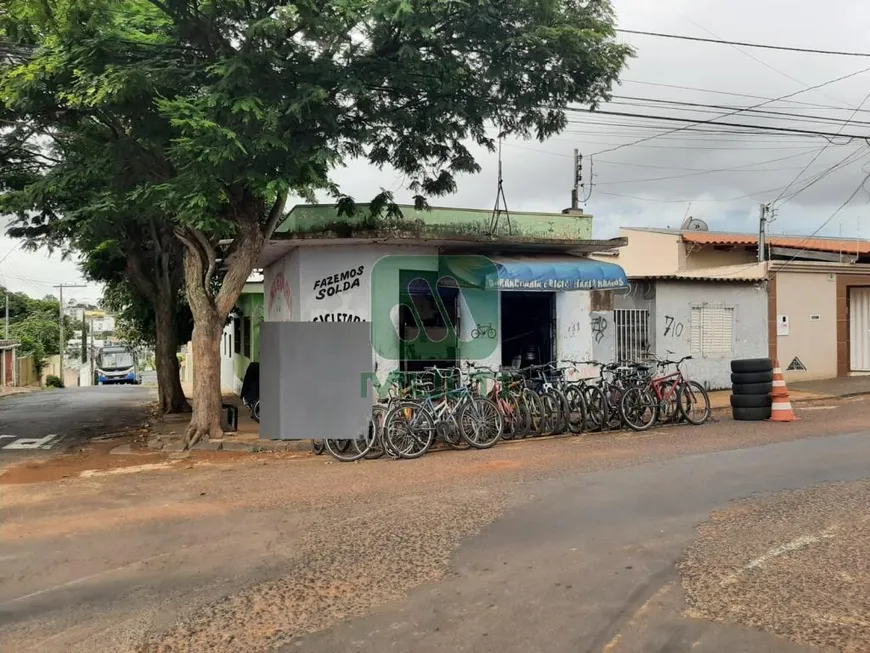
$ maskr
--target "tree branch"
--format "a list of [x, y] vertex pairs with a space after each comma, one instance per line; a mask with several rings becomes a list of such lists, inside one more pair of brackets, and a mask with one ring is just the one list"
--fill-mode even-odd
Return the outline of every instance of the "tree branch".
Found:
[[284, 207], [286, 203], [289, 192], [285, 190], [280, 193], [271, 207], [267, 221], [263, 229], [263, 235], [265, 240], [269, 240], [277, 227], [279, 221], [284, 214]]

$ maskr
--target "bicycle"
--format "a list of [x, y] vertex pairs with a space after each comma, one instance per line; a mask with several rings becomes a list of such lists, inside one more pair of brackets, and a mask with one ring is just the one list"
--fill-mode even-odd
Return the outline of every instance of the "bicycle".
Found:
[[[392, 407], [386, 415], [383, 428], [385, 440], [404, 458], [418, 458], [427, 452], [438, 434], [449, 443], [456, 442], [456, 432], [471, 447], [480, 449], [492, 447], [501, 437], [504, 427], [503, 419], [494, 402], [473, 392], [473, 378], [466, 384], [462, 378], [462, 371], [458, 368], [451, 368], [451, 375], [447, 375], [441, 370], [433, 368], [432, 373], [441, 378], [442, 388], [421, 400], [402, 400]], [[455, 380], [458, 373], [459, 387], [449, 389], [448, 378]]]
[[476, 340], [477, 339], [486, 337], [492, 339], [496, 338], [497, 334], [496, 328], [493, 324], [489, 323], [487, 324], [482, 324], [475, 327], [471, 332], [471, 338]]
[[[649, 378], [646, 383], [631, 388], [622, 396], [621, 409], [623, 419], [630, 428], [636, 431], [647, 431], [657, 421], [673, 421], [677, 415], [694, 425], [704, 424], [711, 415], [710, 401], [707, 392], [699, 383], [688, 379], [681, 367], [686, 360], [691, 360], [693, 356], [686, 356], [678, 361], [665, 360], [657, 362], [658, 369], [676, 365], [675, 372]], [[703, 403], [703, 409], [700, 414], [696, 414], [695, 408]]]

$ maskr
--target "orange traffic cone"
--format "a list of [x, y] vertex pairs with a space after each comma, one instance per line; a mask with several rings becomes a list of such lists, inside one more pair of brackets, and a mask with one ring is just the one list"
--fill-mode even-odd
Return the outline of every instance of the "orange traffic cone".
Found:
[[790, 400], [789, 394], [782, 371], [779, 365], [778, 361], [774, 361], [772, 397], [772, 411], [771, 418], [767, 421], [782, 422], [789, 422], [798, 421], [799, 419], [794, 413]]

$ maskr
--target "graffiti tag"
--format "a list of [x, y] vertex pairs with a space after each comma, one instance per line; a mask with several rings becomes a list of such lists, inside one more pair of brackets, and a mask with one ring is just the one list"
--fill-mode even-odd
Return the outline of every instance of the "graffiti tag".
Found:
[[683, 334], [684, 327], [683, 323], [677, 322], [675, 318], [671, 316], [665, 316], [665, 326], [663, 334], [664, 336], [679, 337]]
[[604, 338], [608, 325], [607, 319], [602, 316], [593, 316], [591, 319], [591, 327], [593, 338], [596, 343], [600, 343]]
[[271, 284], [269, 294], [269, 304], [270, 310], [275, 310], [275, 299], [279, 296], [283, 296], [288, 313], [291, 305], [292, 293], [289, 283], [287, 282], [283, 272], [278, 272]]

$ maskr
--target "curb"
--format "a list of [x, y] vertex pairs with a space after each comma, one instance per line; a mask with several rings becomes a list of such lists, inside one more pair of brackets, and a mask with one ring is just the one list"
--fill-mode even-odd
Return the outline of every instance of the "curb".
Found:
[[[268, 440], [253, 442], [249, 442], [226, 439], [201, 442], [193, 446], [192, 451], [219, 451], [252, 453], [275, 452], [310, 452], [312, 448], [310, 440], [292, 441], [276, 441]], [[159, 436], [152, 436], [147, 443], [147, 448], [169, 452], [179, 452], [184, 451], [184, 443], [182, 438], [163, 438]]]

